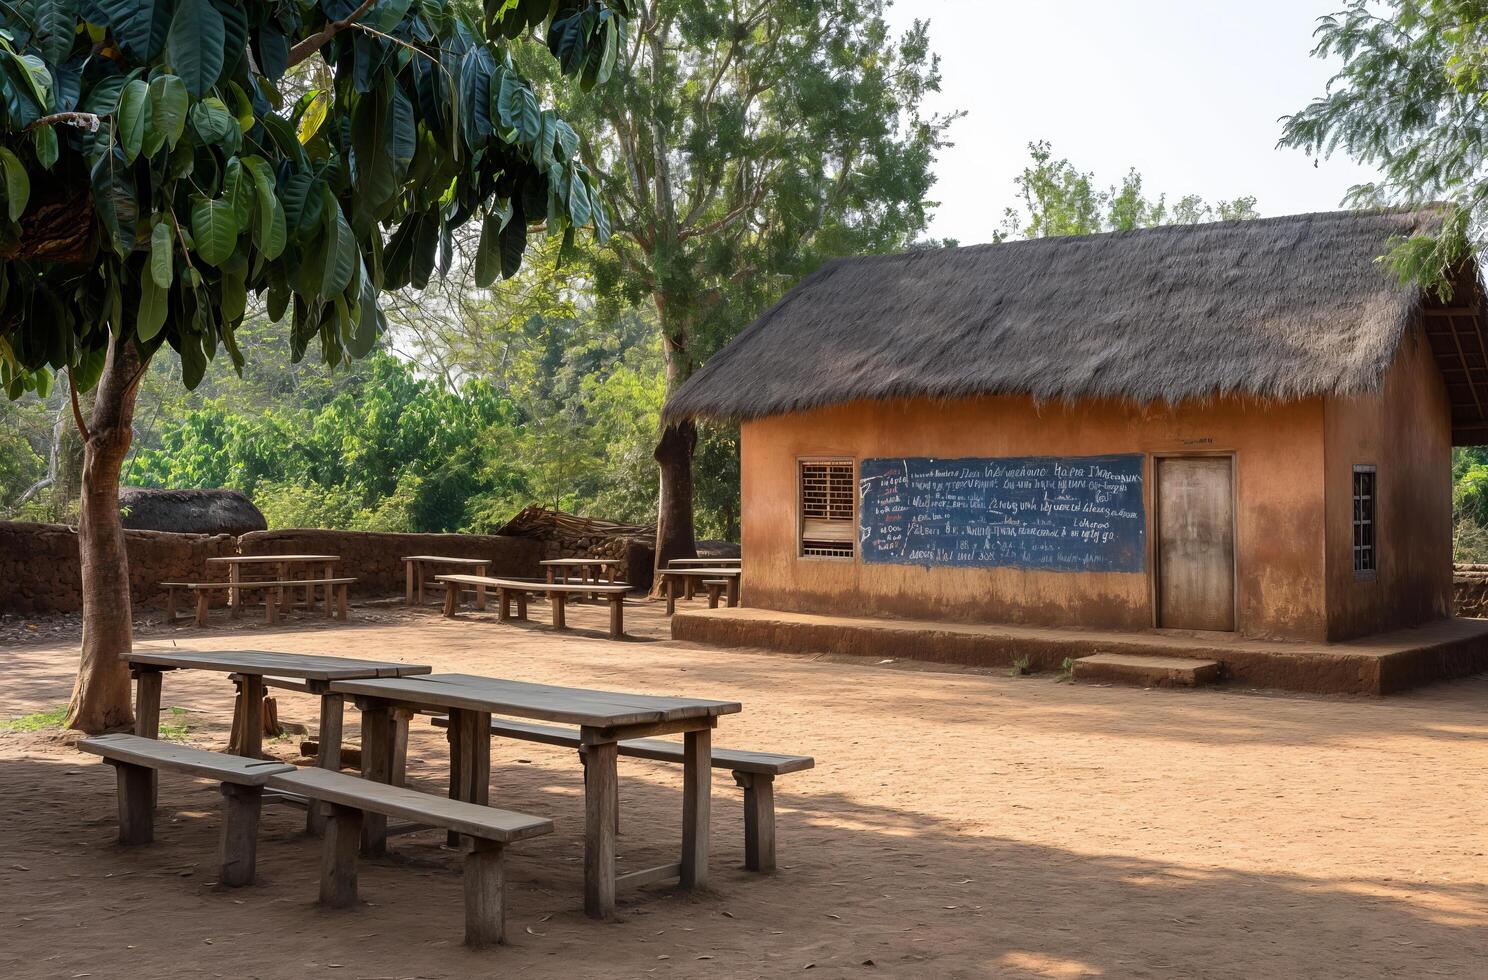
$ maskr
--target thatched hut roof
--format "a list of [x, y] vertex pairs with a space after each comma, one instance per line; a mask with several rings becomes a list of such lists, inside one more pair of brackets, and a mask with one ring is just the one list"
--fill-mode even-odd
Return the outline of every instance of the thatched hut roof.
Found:
[[244, 494], [232, 489], [163, 489], [123, 487], [119, 494], [123, 526], [130, 529], [188, 533], [241, 535], [249, 532], [267, 530], [267, 524], [262, 514]]
[[[1402, 286], [1378, 260], [1392, 240], [1434, 227], [1438, 212], [1425, 210], [1324, 213], [910, 252], [896, 255], [833, 260], [808, 277], [699, 370], [665, 406], [667, 420], [695, 417], [746, 420], [859, 400], [1016, 394], [1050, 401], [1112, 396], [1149, 404], [1236, 394], [1277, 399], [1376, 391], [1409, 325], [1429, 305], [1418, 288]], [[1471, 378], [1488, 370], [1477, 314], [1482, 298], [1472, 271], [1472, 363], [1458, 362], [1453, 337], [1443, 339], [1438, 358], [1451, 354], [1453, 401], [1470, 407]], [[1488, 374], [1478, 381], [1488, 401]]]

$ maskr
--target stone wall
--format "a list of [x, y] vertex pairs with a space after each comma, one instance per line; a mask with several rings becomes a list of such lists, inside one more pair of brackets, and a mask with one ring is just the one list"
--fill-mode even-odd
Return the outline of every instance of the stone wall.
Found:
[[[70, 612], [81, 609], [81, 580], [76, 529], [70, 526], [0, 521], [0, 612], [19, 614]], [[204, 571], [206, 558], [235, 554], [237, 540], [227, 535], [202, 535], [126, 530], [124, 534], [129, 557], [131, 586], [134, 602], [144, 604], [164, 599], [161, 581], [198, 580]]]
[[533, 578], [542, 574], [538, 561], [545, 556], [540, 542], [522, 538], [479, 535], [357, 532], [313, 529], [288, 529], [247, 533], [238, 540], [241, 554], [329, 554], [342, 556], [337, 575], [356, 577], [353, 595], [401, 593], [406, 585], [403, 556], [432, 555], [490, 560], [490, 574]]
[[[342, 557], [341, 573], [359, 579], [351, 594], [359, 598], [401, 593], [404, 586], [403, 555], [425, 554], [488, 558], [494, 575], [539, 576], [539, 558], [546, 557], [542, 542], [522, 538], [449, 534], [393, 534], [315, 530], [256, 531], [240, 537], [125, 530], [134, 603], [143, 605], [164, 602], [161, 581], [197, 581], [226, 579], [224, 570], [206, 566], [207, 558], [244, 554], [332, 553]], [[21, 615], [81, 610], [81, 581], [76, 529], [70, 526], [0, 521], [0, 613]]]

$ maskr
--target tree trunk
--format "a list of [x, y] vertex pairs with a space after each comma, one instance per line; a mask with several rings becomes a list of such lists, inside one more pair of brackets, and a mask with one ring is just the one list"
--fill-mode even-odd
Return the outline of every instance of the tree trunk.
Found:
[[[694, 493], [692, 465], [697, 439], [696, 427], [691, 419], [664, 429], [652, 456], [659, 463], [660, 479], [655, 555], [655, 571], [652, 590], [654, 598], [664, 595], [665, 583], [659, 572], [674, 558], [697, 558], [694, 519]], [[692, 334], [691, 325], [686, 318], [673, 315], [664, 297], [658, 293], [656, 303], [661, 320], [668, 398], [690, 377], [694, 367], [689, 345]]]
[[660, 501], [658, 514], [656, 548], [656, 569], [664, 569], [672, 558], [697, 558], [694, 526], [692, 461], [697, 439], [696, 428], [692, 421], [688, 420], [665, 428], [653, 455], [660, 467]]
[[133, 725], [129, 671], [119, 656], [132, 648], [132, 617], [128, 562], [118, 502], [120, 472], [132, 440], [132, 427], [138, 378], [142, 365], [131, 340], [116, 338], [110, 347], [86, 431], [78, 534], [81, 564], [83, 616], [81, 661], [67, 718], [67, 727], [94, 733]]

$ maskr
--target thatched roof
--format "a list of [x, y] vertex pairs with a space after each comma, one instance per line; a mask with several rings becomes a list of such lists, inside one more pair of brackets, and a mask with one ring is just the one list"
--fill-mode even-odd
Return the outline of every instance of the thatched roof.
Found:
[[1376, 211], [1327, 213], [930, 250], [830, 261], [802, 282], [703, 366], [665, 406], [668, 421], [691, 417], [745, 420], [858, 400], [1015, 394], [1051, 401], [1113, 396], [1148, 404], [1235, 394], [1280, 399], [1376, 391], [1423, 299], [1418, 289], [1404, 287], [1377, 261], [1393, 239], [1434, 226], [1435, 211]]
[[238, 535], [267, 529], [265, 518], [245, 495], [233, 489], [163, 489], [123, 487], [119, 494], [123, 526], [132, 529], [189, 533]]

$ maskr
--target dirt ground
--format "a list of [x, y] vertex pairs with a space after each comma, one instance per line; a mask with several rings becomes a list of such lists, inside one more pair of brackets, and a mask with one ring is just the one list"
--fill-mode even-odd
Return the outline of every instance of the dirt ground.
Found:
[[[433, 832], [394, 839], [395, 856], [362, 864], [360, 910], [334, 913], [316, 907], [319, 843], [303, 835], [300, 810], [265, 809], [256, 886], [230, 890], [214, 884], [218, 799], [211, 785], [163, 775], [156, 845], [126, 850], [116, 845], [113, 774], [57, 733], [0, 732], [0, 975], [8, 977], [872, 977], [1484, 977], [1488, 966], [1488, 675], [1382, 700], [1304, 697], [1229, 690], [1174, 691], [1069, 685], [1049, 677], [696, 648], [672, 643], [654, 605], [628, 610], [635, 642], [616, 644], [591, 631], [563, 638], [473, 615], [452, 621], [387, 605], [354, 611], [354, 623], [195, 629], [142, 625], [137, 643], [372, 656], [542, 682], [741, 700], [744, 713], [721, 719], [716, 745], [814, 754], [818, 768], [782, 778], [778, 791], [781, 870], [771, 877], [743, 872], [740, 795], [726, 770], [714, 773], [712, 889], [696, 895], [657, 885], [622, 894], [619, 921], [599, 924], [583, 917], [581, 772], [573, 752], [509, 740], [493, 744], [493, 802], [556, 819], [557, 833], [514, 846], [509, 867], [509, 947], [476, 954], [463, 949], [459, 860]], [[0, 720], [65, 703], [75, 663], [75, 621], [0, 623]], [[622, 759], [621, 871], [672, 861], [681, 835], [678, 768]], [[183, 708], [191, 744], [225, 746], [232, 688], [222, 674], [168, 673], [163, 704]], [[437, 793], [445, 784], [446, 744], [440, 731], [417, 725], [409, 748], [410, 781]], [[315, 725], [313, 700], [280, 691], [280, 718]], [[571, 611], [572, 624], [599, 630], [605, 610], [595, 605]], [[287, 759], [298, 749], [291, 739], [268, 747]]]

